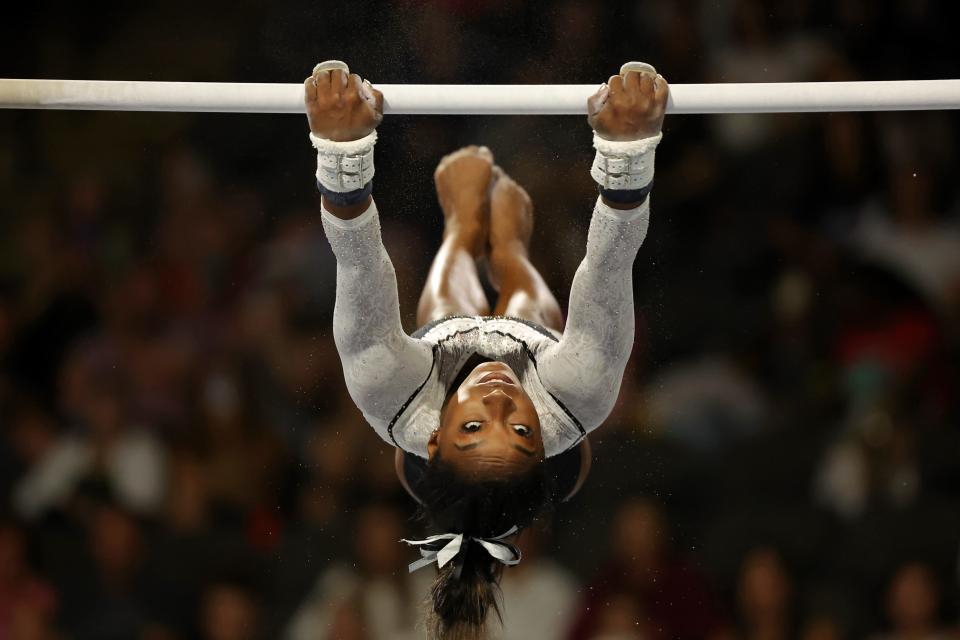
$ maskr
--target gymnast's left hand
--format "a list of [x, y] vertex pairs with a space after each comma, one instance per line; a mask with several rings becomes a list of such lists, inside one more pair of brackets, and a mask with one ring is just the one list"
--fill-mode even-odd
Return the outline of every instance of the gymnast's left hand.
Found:
[[668, 84], [662, 76], [632, 71], [628, 71], [620, 75], [612, 76], [595, 94], [588, 99], [588, 122], [600, 137], [609, 140], [635, 140], [655, 136], [660, 132], [663, 122], [669, 90]]
[[318, 137], [336, 141], [348, 141], [362, 138], [374, 131], [383, 118], [383, 94], [356, 74], [348, 74], [338, 69], [317, 71], [305, 80], [305, 105], [311, 132]]

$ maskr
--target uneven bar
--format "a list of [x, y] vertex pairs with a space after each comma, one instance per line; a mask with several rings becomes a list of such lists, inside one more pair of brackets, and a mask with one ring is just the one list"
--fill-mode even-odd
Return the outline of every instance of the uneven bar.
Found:
[[[0, 109], [21, 109], [266, 113], [303, 113], [303, 89], [302, 84], [103, 81], [77, 80], [0, 79]], [[681, 114], [862, 111], [940, 110], [960, 108], [960, 79], [929, 80], [798, 83], [729, 83], [672, 85], [668, 113]], [[375, 86], [384, 93], [386, 114], [509, 115], [543, 115], [586, 114], [586, 101], [599, 85], [454, 85], [384, 84]]]

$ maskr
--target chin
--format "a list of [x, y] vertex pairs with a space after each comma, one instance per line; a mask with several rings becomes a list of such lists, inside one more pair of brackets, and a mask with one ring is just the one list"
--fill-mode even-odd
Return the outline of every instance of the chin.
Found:
[[478, 365], [474, 368], [474, 371], [479, 371], [502, 370], [509, 371], [513, 372], [512, 368], [507, 364], [503, 362], [497, 361], [491, 361], [489, 362], [485, 362]]

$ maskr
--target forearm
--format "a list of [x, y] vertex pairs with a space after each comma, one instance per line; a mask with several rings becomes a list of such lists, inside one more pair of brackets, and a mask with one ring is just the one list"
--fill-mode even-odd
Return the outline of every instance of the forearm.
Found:
[[649, 217], [649, 205], [646, 201], [639, 208], [624, 211], [610, 208], [598, 198], [590, 227], [586, 254], [577, 271], [571, 287], [567, 323], [560, 341], [548, 350], [541, 359], [541, 378], [548, 389], [568, 407], [588, 431], [601, 423], [611, 411], [617, 396], [634, 338], [634, 316], [632, 270], [635, 257], [646, 235]]
[[634, 260], [647, 232], [649, 221], [649, 203], [645, 202], [632, 210], [614, 210], [600, 200], [596, 204], [589, 230], [586, 254], [575, 275], [571, 288], [564, 340], [581, 344], [587, 343], [611, 351], [604, 357], [621, 357], [617, 350], [625, 347], [627, 357], [632, 343], [633, 309], [633, 295], [632, 272]]
[[368, 206], [361, 212], [352, 211], [349, 218], [340, 215], [324, 206], [322, 214], [325, 233], [337, 260], [337, 282], [334, 315], [334, 336], [341, 354], [346, 355], [363, 351], [379, 338], [403, 333], [400, 319], [397, 284], [394, 268], [382, 242], [377, 208], [370, 197]]

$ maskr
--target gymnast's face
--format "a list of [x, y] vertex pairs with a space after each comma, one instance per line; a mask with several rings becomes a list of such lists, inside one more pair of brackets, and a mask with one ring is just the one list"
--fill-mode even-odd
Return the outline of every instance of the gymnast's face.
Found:
[[443, 409], [439, 428], [433, 432], [428, 444], [428, 452], [431, 460], [437, 452], [461, 472], [482, 477], [523, 473], [545, 458], [539, 418], [532, 401], [523, 389], [517, 376], [509, 366], [500, 362], [488, 362], [479, 365], [470, 373], [455, 393], [451, 395]]

